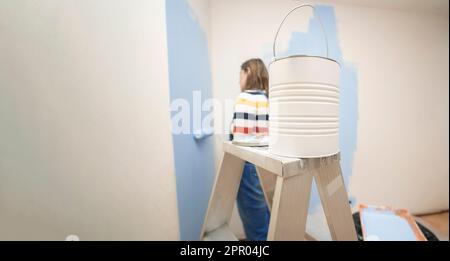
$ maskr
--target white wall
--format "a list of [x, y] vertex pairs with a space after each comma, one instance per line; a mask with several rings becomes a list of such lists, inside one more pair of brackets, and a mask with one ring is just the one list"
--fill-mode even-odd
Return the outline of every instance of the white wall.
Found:
[[[449, 179], [448, 158], [449, 154], [448, 101], [449, 80], [448, 73], [448, 12], [437, 11], [435, 6], [449, 6], [447, 1], [430, 1], [431, 8], [426, 9], [417, 1], [398, 1], [392, 5], [385, 1], [377, 8], [377, 1], [364, 1], [365, 6], [357, 6], [358, 1], [346, 1], [342, 5], [337, 1], [327, 1], [326, 5], [333, 6], [336, 14], [338, 34], [344, 58], [356, 66], [358, 71], [358, 121], [357, 144], [353, 166], [353, 174], [349, 183], [349, 192], [359, 203], [382, 204], [409, 209], [416, 214], [448, 209]], [[248, 58], [260, 57], [270, 50], [275, 31], [284, 14], [292, 7], [302, 3], [297, 1], [277, 0], [213, 0], [211, 4], [213, 83], [215, 97], [222, 100], [233, 99], [239, 92], [238, 81], [240, 64]], [[304, 31], [306, 27], [304, 18], [299, 20], [300, 14], [290, 21], [290, 29]], [[217, 158], [221, 155], [221, 138], [216, 139]], [[225, 124], [231, 120], [231, 111], [223, 115]], [[309, 18], [311, 14], [306, 11], [303, 16]], [[297, 21], [297, 27], [292, 27]]]
[[[397, 207], [405, 207], [417, 214], [449, 209], [449, 141], [448, 137], [449, 75], [449, 49], [448, 16], [424, 13], [409, 13], [397, 11], [352, 7], [336, 7], [344, 57], [357, 63], [359, 74], [359, 100], [358, 145], [354, 162], [354, 174], [350, 184], [350, 192], [361, 202], [368, 202], [374, 204], [388, 204]], [[365, 39], [363, 43], [357, 39]]]
[[75, 0], [19, 0], [0, 1], [0, 240], [64, 240], [68, 234], [76, 234], [83, 240], [175, 240], [179, 237], [170, 127], [165, 10], [165, 1]]

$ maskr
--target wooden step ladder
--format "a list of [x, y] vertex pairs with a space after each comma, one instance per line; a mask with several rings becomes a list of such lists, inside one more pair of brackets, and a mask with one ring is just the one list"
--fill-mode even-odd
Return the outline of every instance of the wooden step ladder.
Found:
[[332, 240], [355, 241], [357, 237], [347, 193], [344, 184], [340, 166], [340, 155], [338, 154], [329, 157], [309, 159], [281, 157], [269, 153], [267, 147], [246, 147], [234, 145], [230, 142], [223, 142], [224, 155], [214, 185], [201, 234], [201, 240], [218, 240], [223, 241], [238, 240], [229, 227], [230, 221], [242, 175], [244, 163], [249, 162], [255, 165], [261, 182], [265, 197], [268, 203], [271, 214], [268, 236], [268, 240], [306, 240], [316, 240], [311, 236], [306, 234], [306, 224], [313, 176], [315, 179], [331, 236]]

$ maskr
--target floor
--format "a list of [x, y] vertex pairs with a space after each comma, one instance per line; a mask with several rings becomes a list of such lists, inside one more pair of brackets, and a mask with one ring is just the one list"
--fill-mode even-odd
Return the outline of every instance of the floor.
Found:
[[433, 232], [438, 234], [438, 238], [439, 237], [443, 240], [448, 240], [449, 238], [449, 213], [447, 210], [446, 212], [438, 213], [429, 215], [419, 216], [420, 219], [424, 220], [426, 224], [424, 225], [431, 226]]

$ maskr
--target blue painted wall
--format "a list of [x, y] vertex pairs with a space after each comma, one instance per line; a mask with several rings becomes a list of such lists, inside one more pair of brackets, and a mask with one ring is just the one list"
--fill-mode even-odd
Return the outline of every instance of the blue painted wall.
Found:
[[[193, 105], [193, 91], [201, 91], [201, 102], [212, 97], [212, 85], [207, 38], [186, 0], [166, 0], [166, 7], [167, 31], [169, 64], [170, 97], [172, 101], [180, 98], [188, 101], [190, 105], [190, 115], [202, 105], [197, 102]], [[192, 136], [194, 124], [190, 116], [190, 134], [173, 135], [173, 144], [177, 185], [177, 194], [180, 224], [180, 240], [198, 240], [207, 206], [214, 177], [214, 145], [212, 137], [199, 141], [195, 141]], [[201, 112], [203, 118], [209, 112]], [[174, 110], [171, 115], [178, 114]]]
[[[340, 137], [341, 165], [345, 183], [347, 186], [352, 173], [352, 168], [354, 153], [356, 149], [358, 116], [358, 76], [356, 66], [344, 60], [340, 46], [336, 24], [336, 18], [333, 6], [315, 5], [315, 9], [313, 17], [311, 18], [307, 32], [293, 32], [290, 40], [288, 49], [277, 54], [280, 57], [299, 54], [326, 56], [326, 46], [318, 16], [319, 15], [328, 38], [329, 50], [329, 57], [339, 62], [341, 66], [340, 93]], [[310, 205], [311, 210], [320, 205], [320, 200], [315, 184], [313, 187]], [[270, 61], [272, 54], [268, 52], [265, 56], [266, 60]], [[289, 19], [286, 24], [288, 27]]]

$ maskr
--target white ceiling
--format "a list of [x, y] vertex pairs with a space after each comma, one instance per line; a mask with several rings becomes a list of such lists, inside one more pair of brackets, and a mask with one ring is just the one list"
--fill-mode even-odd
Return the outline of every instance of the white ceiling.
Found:
[[[321, 0], [313, 2], [331, 3], [340, 4], [344, 4], [362, 6], [376, 8], [380, 8], [400, 10], [404, 11], [433, 13], [439, 15], [445, 16], [449, 16], [449, 0]], [[292, 0], [298, 2], [305, 2], [305, 0]]]

